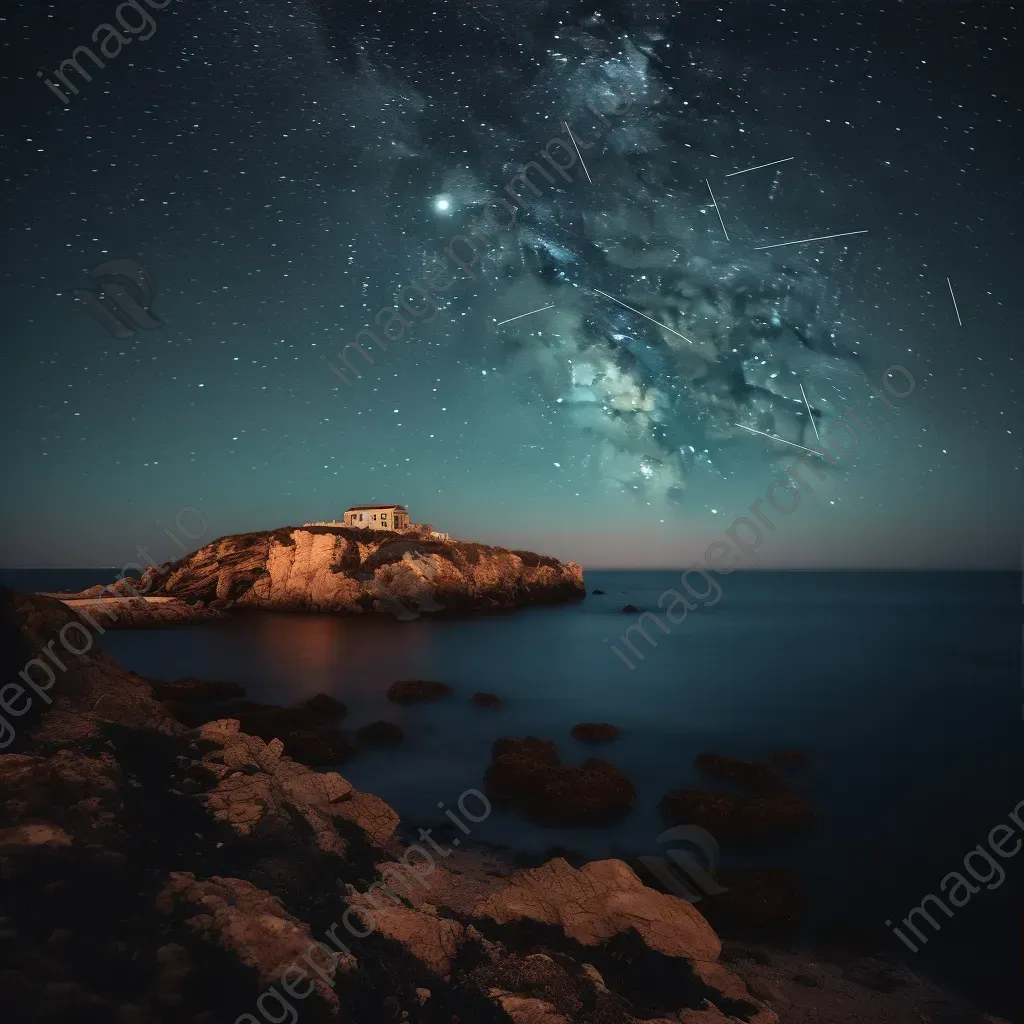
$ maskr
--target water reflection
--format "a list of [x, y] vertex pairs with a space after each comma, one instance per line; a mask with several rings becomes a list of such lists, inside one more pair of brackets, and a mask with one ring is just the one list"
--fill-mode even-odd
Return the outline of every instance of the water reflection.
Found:
[[327, 693], [351, 705], [379, 700], [393, 680], [419, 676], [425, 664], [433, 663], [437, 645], [436, 626], [424, 620], [400, 622], [374, 619], [351, 619], [330, 615], [260, 613], [234, 621], [232, 627], [259, 677], [271, 682], [273, 692], [267, 699], [295, 702], [318, 693]]

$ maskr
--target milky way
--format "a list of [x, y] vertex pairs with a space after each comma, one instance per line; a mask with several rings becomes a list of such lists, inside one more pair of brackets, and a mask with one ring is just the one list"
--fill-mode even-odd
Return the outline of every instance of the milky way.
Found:
[[[553, 157], [512, 188], [502, 188], [534, 155], [509, 144], [499, 180], [488, 184], [480, 173], [447, 165], [448, 148], [431, 145], [447, 134], [430, 101], [392, 71], [364, 72], [387, 78], [386, 93], [402, 97], [398, 153], [386, 146], [385, 157], [413, 158], [442, 181], [434, 210], [464, 223], [500, 197], [516, 196], [520, 209], [513, 225], [475, 261], [490, 287], [481, 302], [503, 310], [554, 306], [538, 320], [526, 318], [491, 335], [469, 339], [479, 366], [496, 366], [529, 380], [568, 424], [594, 436], [599, 473], [612, 488], [684, 502], [687, 477], [694, 463], [729, 466], [734, 450], [763, 452], [768, 462], [788, 446], [751, 435], [752, 429], [810, 449], [818, 440], [815, 421], [836, 417], [844, 402], [868, 396], [855, 348], [835, 329], [841, 312], [829, 306], [818, 273], [797, 255], [755, 252], [750, 241], [730, 243], [706, 182], [694, 174], [692, 144], [707, 147], [724, 130], [714, 97], [692, 106], [662, 76], [665, 33], [640, 17], [612, 26], [599, 14], [588, 14], [550, 34], [542, 18], [520, 18], [512, 43], [533, 56], [529, 72], [489, 69], [519, 91], [517, 105], [495, 104], [487, 92], [460, 125], [460, 140], [471, 153], [486, 153], [499, 140], [534, 138]], [[588, 154], [566, 152], [570, 117]], [[580, 163], [590, 160], [598, 176], [594, 181]], [[702, 83], [694, 82], [694, 93], [708, 94]]]

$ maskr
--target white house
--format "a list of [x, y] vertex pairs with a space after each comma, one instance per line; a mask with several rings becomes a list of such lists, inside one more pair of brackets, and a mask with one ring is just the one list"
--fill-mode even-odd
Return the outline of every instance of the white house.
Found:
[[344, 524], [350, 527], [389, 530], [400, 530], [410, 526], [410, 519], [408, 509], [401, 505], [368, 505], [351, 507], [344, 512]]
[[451, 539], [450, 534], [434, 531], [432, 525], [411, 523], [407, 507], [402, 505], [365, 505], [351, 507], [344, 512], [344, 521], [320, 521], [304, 523], [304, 527], [330, 527], [335, 528], [348, 527], [379, 530], [402, 531], [412, 530], [433, 539], [447, 541]]

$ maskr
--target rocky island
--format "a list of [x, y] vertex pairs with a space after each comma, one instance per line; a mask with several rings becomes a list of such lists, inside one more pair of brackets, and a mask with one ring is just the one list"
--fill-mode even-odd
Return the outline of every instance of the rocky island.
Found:
[[110, 626], [144, 626], [199, 621], [248, 610], [331, 612], [350, 614], [377, 613], [407, 619], [429, 614], [509, 610], [530, 605], [581, 599], [586, 596], [581, 566], [524, 550], [509, 550], [473, 542], [440, 539], [426, 531], [406, 530], [401, 532], [314, 525], [222, 537], [173, 562], [145, 567], [139, 579], [125, 574], [115, 581], [80, 592], [53, 595], [88, 617], [106, 613]]

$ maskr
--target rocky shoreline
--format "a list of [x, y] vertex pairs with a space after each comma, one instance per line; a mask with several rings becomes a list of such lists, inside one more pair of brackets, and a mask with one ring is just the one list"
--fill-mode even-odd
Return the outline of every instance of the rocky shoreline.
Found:
[[146, 627], [201, 622], [249, 610], [390, 615], [400, 619], [456, 614], [507, 611], [532, 605], [578, 600], [587, 596], [580, 565], [527, 551], [505, 549], [468, 541], [442, 540], [412, 529], [400, 532], [311, 525], [223, 537], [172, 563], [129, 564], [142, 576], [133, 579], [126, 566], [118, 580], [79, 592], [52, 594], [92, 621], [99, 620], [110, 628]]
[[[473, 1024], [717, 1024], [722, 1021], [980, 1023], [987, 1019], [923, 980], [871, 958], [829, 962], [792, 949], [725, 942], [691, 903], [650, 887], [621, 859], [573, 865], [562, 856], [519, 870], [503, 854], [472, 843], [472, 826], [490, 806], [485, 792], [468, 788], [450, 807], [454, 840], [425, 828], [406, 836], [395, 810], [372, 794], [358, 791], [338, 772], [313, 770], [275, 733], [329, 729], [343, 711], [331, 698], [317, 698], [293, 709], [270, 709], [246, 701], [236, 686], [194, 680], [158, 685], [124, 669], [96, 643], [67, 662], [62, 674], [17, 718], [18, 732], [0, 754], [0, 980], [6, 1019], [32, 1024], [213, 1024], [220, 1021]], [[0, 592], [6, 680], [18, 680], [24, 666], [80, 618], [60, 601]], [[196, 723], [202, 702], [235, 702], [238, 713]], [[780, 795], [772, 775], [760, 772], [746, 779], [772, 800]], [[752, 770], [717, 760], [704, 766], [712, 776]], [[407, 681], [396, 694], [423, 700], [423, 681]], [[539, 758], [558, 781], [566, 778], [544, 748]], [[523, 782], [507, 765], [501, 787]], [[510, 747], [512, 761], [532, 752]], [[7, 707], [20, 696], [4, 688]]]

